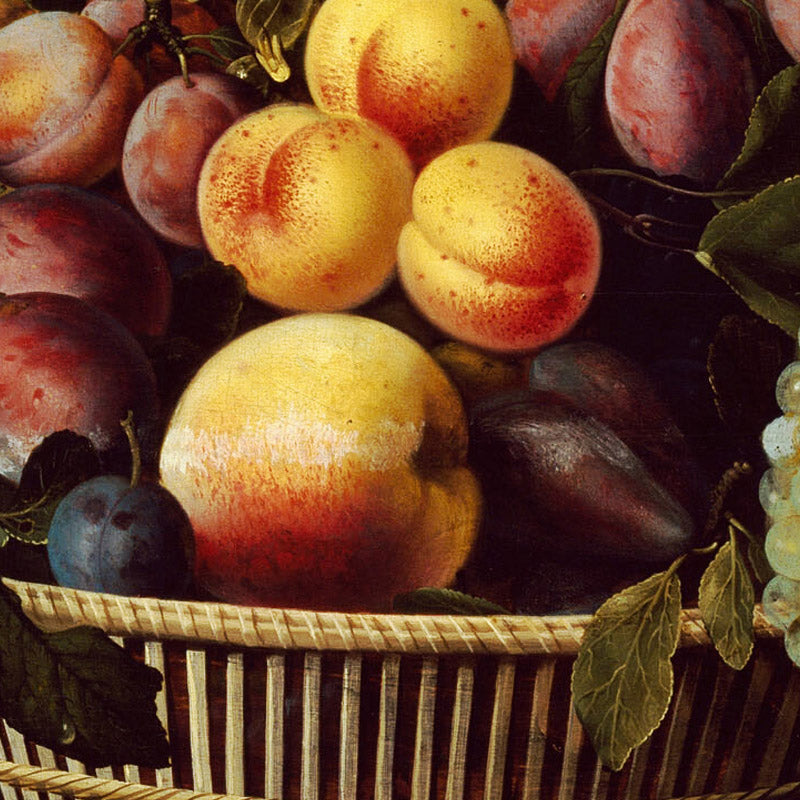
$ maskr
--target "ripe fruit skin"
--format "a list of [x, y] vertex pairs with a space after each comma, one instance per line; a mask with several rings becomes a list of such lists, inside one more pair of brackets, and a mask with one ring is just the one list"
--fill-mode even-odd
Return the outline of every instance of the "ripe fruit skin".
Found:
[[509, 102], [513, 75], [514, 57], [505, 19], [490, 0], [376, 0], [367, 4], [360, 0], [325, 0], [309, 27], [305, 56], [305, 72], [311, 96], [320, 109], [334, 113], [358, 114], [383, 126], [402, 142], [415, 165], [421, 166], [440, 153], [456, 145], [489, 138], [497, 128]]
[[0, 474], [16, 483], [29, 453], [50, 433], [66, 429], [89, 438], [102, 456], [110, 461], [127, 454], [128, 446], [120, 422], [132, 410], [137, 428], [137, 435], [144, 448], [151, 448], [158, 407], [155, 375], [142, 348], [129, 331], [111, 316], [75, 297], [52, 293], [36, 292], [0, 296], [0, 428]]
[[36, 184], [22, 187], [0, 198], [0, 292], [7, 294], [37, 291], [70, 294], [102, 309], [116, 318], [137, 336], [159, 336], [165, 332], [170, 312], [172, 283], [166, 261], [150, 231], [131, 213], [102, 195], [69, 185]]
[[239, 267], [253, 296], [284, 309], [299, 311], [332, 311], [353, 308], [378, 293], [394, 272], [396, 244], [402, 226], [410, 217], [413, 171], [399, 144], [375, 124], [360, 119], [329, 116], [307, 104], [273, 105], [243, 117], [224, 132], [211, 149], [203, 165], [198, 186], [198, 208], [204, 240], [214, 258]]
[[404, 227], [398, 246], [398, 274], [408, 295], [422, 314], [453, 338], [480, 348], [501, 352], [525, 352], [544, 346], [567, 333], [588, 306], [599, 276], [601, 257], [601, 234], [594, 214], [571, 181], [552, 164], [524, 148], [497, 142], [484, 142], [458, 147], [436, 158], [418, 175], [413, 194], [413, 220]]
[[132, 488], [128, 479], [117, 475], [103, 475], [84, 482], [69, 492], [57, 506], [48, 534], [47, 551], [52, 573], [60, 585], [83, 590], [134, 596], [170, 597], [182, 595], [189, 586], [192, 572], [192, 535], [189, 520], [175, 498], [158, 484], [141, 483]]
[[187, 87], [182, 77], [178, 76], [160, 84], [148, 94], [133, 116], [125, 138], [122, 160], [122, 173], [131, 201], [144, 220], [160, 235], [172, 242], [191, 247], [202, 247], [203, 239], [197, 212], [197, 185], [202, 164], [212, 145], [233, 122], [244, 114], [255, 110], [261, 102], [257, 92], [232, 76], [210, 73], [192, 73], [192, 87]]
[[185, 507], [195, 531], [198, 583], [224, 602], [349, 610], [388, 610], [394, 595], [426, 585], [447, 585], [467, 557], [480, 516], [480, 490], [466, 464], [466, 419], [458, 394], [441, 369], [416, 342], [381, 322], [346, 314], [301, 314], [271, 322], [242, 336], [220, 350], [199, 371], [179, 401], [164, 438], [160, 461], [161, 481]]
[[768, 18], [777, 37], [791, 57], [796, 61], [800, 62], [800, 2], [796, 0], [764, 0], [764, 5]]
[[605, 21], [614, 11], [616, 0], [517, 0], [507, 0], [505, 11], [517, 60], [531, 75], [547, 100], [553, 102], [573, 61], [590, 42]]
[[755, 95], [755, 82], [750, 58], [730, 18], [720, 5], [710, 0], [631, 0], [624, 12], [612, 40], [605, 73], [605, 103], [614, 132], [621, 146], [634, 163], [662, 175], [679, 175], [704, 183], [717, 181], [740, 150]]
[[125, 57], [112, 58], [112, 43], [97, 24], [77, 14], [53, 11], [39, 13], [21, 18], [0, 30], [0, 180], [13, 185], [47, 182], [60, 182], [88, 186], [118, 167], [126, 126], [143, 95], [142, 81], [132, 64]]

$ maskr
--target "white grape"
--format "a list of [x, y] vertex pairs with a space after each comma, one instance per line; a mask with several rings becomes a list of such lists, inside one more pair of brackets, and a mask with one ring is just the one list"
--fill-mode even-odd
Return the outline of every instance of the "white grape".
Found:
[[765, 555], [771, 567], [779, 574], [795, 580], [800, 580], [800, 515], [785, 515], [774, 520], [767, 531], [765, 542]]
[[792, 490], [793, 479], [799, 473], [791, 472], [774, 467], [770, 467], [762, 475], [758, 489], [759, 500], [763, 509], [769, 516], [774, 517], [779, 514], [781, 507], [789, 506]]
[[764, 587], [762, 598], [763, 611], [769, 622], [777, 627], [786, 630], [794, 619], [800, 616], [800, 581], [796, 581], [781, 575], [776, 575]]
[[778, 405], [784, 413], [796, 413], [800, 412], [800, 361], [794, 361], [786, 366], [781, 373], [776, 381], [775, 394]]
[[762, 447], [771, 465], [784, 469], [795, 469], [800, 463], [800, 415], [788, 415], [776, 418], [765, 427], [762, 434]]

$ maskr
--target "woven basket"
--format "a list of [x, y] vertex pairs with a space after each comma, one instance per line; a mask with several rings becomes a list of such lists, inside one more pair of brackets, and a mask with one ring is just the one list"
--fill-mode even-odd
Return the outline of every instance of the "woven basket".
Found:
[[6, 580], [21, 597], [25, 611], [46, 630], [91, 624], [120, 639], [133, 654], [159, 669], [166, 678], [157, 704], [173, 750], [171, 767], [156, 771], [121, 765], [87, 774], [85, 766], [32, 743], [3, 723], [0, 774], [3, 800], [39, 800], [48, 796], [188, 800], [214, 796], [320, 799], [444, 799], [642, 800], [679, 797], [717, 797], [729, 800], [800, 797], [800, 674], [787, 659], [779, 633], [756, 610], [754, 656], [741, 673], [726, 667], [716, 654], [695, 611], [684, 610], [673, 701], [664, 722], [618, 773], [601, 766], [569, 702], [569, 675], [587, 617], [466, 617], [345, 614], [116, 597]]

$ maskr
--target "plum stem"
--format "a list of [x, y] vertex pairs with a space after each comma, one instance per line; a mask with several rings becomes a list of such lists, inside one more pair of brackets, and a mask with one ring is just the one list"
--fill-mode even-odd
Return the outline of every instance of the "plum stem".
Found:
[[132, 465], [131, 470], [130, 487], [135, 488], [140, 482], [142, 466], [141, 461], [141, 452], [139, 444], [135, 434], [133, 423], [133, 412], [129, 410], [125, 419], [120, 422], [128, 440], [131, 453]]
[[751, 474], [753, 470], [748, 462], [736, 462], [725, 471], [711, 492], [711, 500], [709, 510], [704, 529], [704, 539], [707, 539], [713, 535], [722, 517], [728, 517], [728, 513], [723, 514], [723, 506], [734, 485], [742, 478]]
[[570, 178], [574, 180], [584, 177], [618, 177], [630, 179], [673, 193], [695, 198], [708, 199], [745, 198], [752, 195], [752, 191], [742, 190], [695, 190], [676, 186], [660, 180], [628, 170], [612, 168], [588, 168], [570, 172]]

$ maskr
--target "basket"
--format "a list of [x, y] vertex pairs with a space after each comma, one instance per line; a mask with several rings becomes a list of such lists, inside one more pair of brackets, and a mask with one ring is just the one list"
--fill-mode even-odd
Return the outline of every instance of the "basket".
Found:
[[675, 657], [675, 692], [663, 724], [618, 773], [601, 766], [569, 702], [569, 676], [587, 617], [472, 617], [348, 614], [120, 597], [7, 580], [30, 617], [46, 630], [87, 624], [104, 630], [165, 676], [157, 707], [170, 739], [172, 765], [155, 771], [122, 765], [87, 774], [85, 766], [34, 744], [2, 722], [0, 777], [3, 800], [40, 800], [62, 796], [99, 799], [174, 800], [248, 796], [275, 799], [482, 800], [652, 800], [687, 796], [739, 800], [800, 797], [800, 673], [786, 657], [780, 633], [755, 610], [755, 651], [746, 669], [736, 673], [719, 659], [696, 612], [683, 610], [680, 645]]

